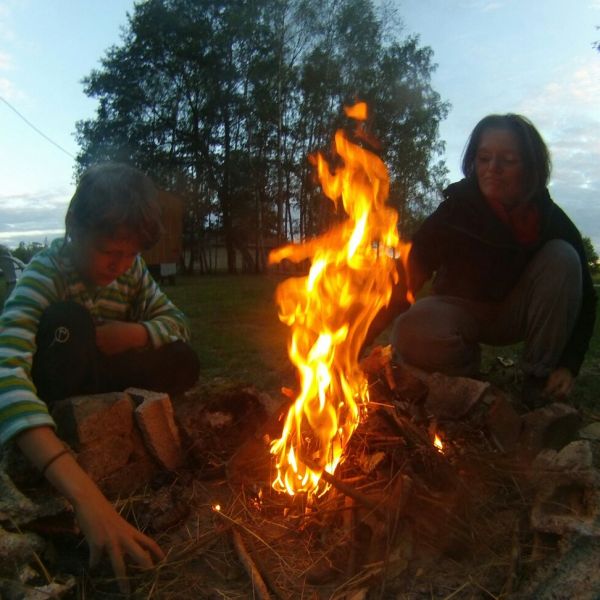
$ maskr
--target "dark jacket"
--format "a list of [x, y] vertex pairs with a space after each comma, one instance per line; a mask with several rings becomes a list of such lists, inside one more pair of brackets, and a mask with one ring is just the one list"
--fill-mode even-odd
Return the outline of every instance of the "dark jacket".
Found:
[[575, 376], [579, 371], [593, 331], [596, 311], [596, 297], [580, 233], [570, 219], [552, 200], [547, 190], [535, 199], [540, 211], [540, 236], [536, 244], [522, 245], [515, 238], [510, 228], [497, 217], [482, 196], [476, 183], [464, 179], [444, 189], [444, 200], [424, 222], [414, 237], [409, 260], [410, 279], [417, 282], [427, 280], [434, 272], [433, 293], [461, 297], [486, 302], [501, 302], [515, 286], [533, 255], [547, 242], [554, 239], [561, 239], [572, 245], [578, 254], [582, 265], [582, 306], [572, 334], [565, 348], [558, 366], [568, 368]]

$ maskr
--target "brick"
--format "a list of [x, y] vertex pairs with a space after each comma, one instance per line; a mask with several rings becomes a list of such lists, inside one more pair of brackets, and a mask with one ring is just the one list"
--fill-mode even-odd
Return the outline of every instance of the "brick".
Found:
[[523, 428], [519, 443], [520, 448], [525, 454], [533, 457], [544, 449], [550, 449], [559, 450], [567, 444], [575, 439], [580, 426], [581, 418], [579, 412], [574, 408], [566, 404], [556, 402], [523, 415]]
[[133, 388], [129, 388], [127, 391], [138, 405], [135, 410], [135, 418], [147, 448], [152, 456], [157, 460], [159, 464], [167, 470], [175, 470], [183, 464], [183, 455], [179, 431], [175, 422], [173, 408], [168, 394]]
[[136, 425], [132, 430], [130, 438], [132, 445], [132, 453], [130, 458], [131, 462], [135, 462], [142, 459], [148, 459], [150, 456], [148, 449], [147, 449], [140, 430]]
[[134, 449], [134, 443], [130, 436], [116, 435], [109, 435], [99, 440], [96, 440], [82, 447], [77, 458], [79, 464], [90, 476], [93, 480], [97, 482], [127, 464]]
[[437, 418], [442, 419], [459, 419], [463, 417], [479, 402], [490, 385], [489, 383], [465, 377], [450, 376], [435, 372], [437, 373], [428, 374], [424, 380], [429, 389], [425, 404], [426, 410]]
[[158, 472], [160, 469], [156, 462], [148, 455], [147, 456], [133, 460], [121, 468], [101, 480], [97, 482], [99, 487], [109, 500], [114, 498], [128, 496], [147, 485]]
[[112, 393], [78, 396], [68, 398], [56, 404], [52, 412], [53, 417], [57, 425], [59, 436], [77, 450], [84, 446], [109, 435], [118, 435], [125, 436], [129, 435], [133, 427], [133, 403], [128, 393], [116, 392]]
[[592, 422], [585, 427], [580, 430], [578, 435], [583, 439], [593, 440], [596, 441], [600, 441], [600, 422]]
[[538, 489], [531, 515], [532, 527], [537, 530], [562, 535], [573, 533], [585, 536], [600, 537], [600, 473], [598, 469], [598, 452], [587, 439], [570, 443], [559, 452], [552, 450], [544, 450], [536, 458], [532, 466], [532, 480]]
[[488, 432], [503, 452], [512, 452], [516, 447], [520, 436], [523, 423], [521, 417], [515, 410], [506, 396], [501, 393], [496, 393], [493, 397], [492, 403], [488, 410], [485, 419]]

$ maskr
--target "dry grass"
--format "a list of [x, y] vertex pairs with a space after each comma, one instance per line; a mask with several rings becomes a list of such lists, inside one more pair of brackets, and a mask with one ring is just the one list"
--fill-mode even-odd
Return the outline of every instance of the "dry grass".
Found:
[[[165, 531], [148, 530], [168, 552], [167, 560], [150, 573], [136, 575], [134, 598], [186, 599], [259, 597], [233, 540], [234, 533], [240, 537], [254, 567], [263, 577], [271, 598], [329, 600], [361, 598], [507, 598], [534, 571], [533, 536], [526, 523], [531, 501], [524, 462], [501, 455], [483, 432], [481, 416], [437, 425], [446, 443], [443, 455], [432, 446], [426, 423], [419, 423], [395, 409], [395, 400], [379, 381], [372, 388], [372, 396], [379, 406], [353, 436], [348, 458], [335, 475], [377, 506], [377, 511], [340, 493], [334, 485], [326, 495], [309, 503], [304, 496], [289, 497], [274, 493], [269, 486], [273, 474], [267, 448], [259, 435], [252, 435], [227, 458], [226, 476], [212, 481], [199, 480], [193, 467], [163, 487], [122, 502], [128, 518], [141, 526], [153, 522], [148, 513], [160, 494], [183, 501], [189, 509], [185, 518]], [[91, 597], [101, 597], [96, 579]], [[267, 422], [258, 434], [271, 427]]]

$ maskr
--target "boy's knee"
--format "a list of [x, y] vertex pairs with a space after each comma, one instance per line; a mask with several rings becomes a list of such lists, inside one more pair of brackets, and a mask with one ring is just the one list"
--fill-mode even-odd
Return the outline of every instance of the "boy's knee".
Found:
[[62, 345], [67, 344], [72, 345], [76, 339], [81, 343], [89, 344], [95, 337], [95, 328], [91, 314], [84, 306], [73, 301], [61, 301], [49, 305], [42, 314], [39, 322], [36, 340], [39, 349], [54, 344]]

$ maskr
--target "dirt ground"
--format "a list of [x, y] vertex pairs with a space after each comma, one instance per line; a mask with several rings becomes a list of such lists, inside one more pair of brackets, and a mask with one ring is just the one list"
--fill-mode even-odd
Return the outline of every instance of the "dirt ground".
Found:
[[[535, 495], [531, 477], [531, 457], [519, 452], [503, 453], [486, 432], [485, 415], [490, 405], [483, 399], [464, 418], [440, 420], [422, 412], [422, 390], [416, 385], [391, 390], [383, 377], [371, 381], [369, 418], [359, 425], [329, 490], [317, 499], [279, 494], [272, 490], [273, 464], [268, 442], [278, 436], [287, 406], [252, 389], [219, 384], [201, 385], [174, 404], [188, 459], [177, 473], [162, 473], [138, 493], [116, 501], [125, 517], [156, 539], [167, 554], [167, 560], [149, 573], [132, 572], [132, 598], [182, 599], [262, 598], [331, 600], [392, 599], [526, 599], [600, 598], [600, 576], [596, 574], [600, 551], [600, 543], [593, 537], [545, 534], [532, 530], [530, 517]], [[111, 599], [120, 597], [108, 564], [89, 572], [86, 549], [67, 515], [37, 528], [51, 544], [37, 567], [39, 581], [72, 582], [70, 589], [50, 596], [3, 593], [2, 599], [54, 597]], [[431, 443], [434, 432], [443, 440], [442, 451]]]

